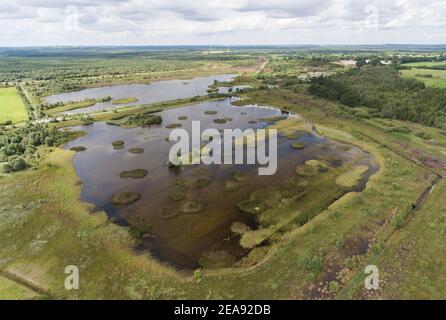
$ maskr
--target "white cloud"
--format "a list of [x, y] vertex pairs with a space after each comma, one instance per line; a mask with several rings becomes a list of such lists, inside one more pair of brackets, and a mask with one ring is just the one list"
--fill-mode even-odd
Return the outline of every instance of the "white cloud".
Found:
[[[207, 0], [10, 0], [6, 3], [0, 3], [0, 46], [29, 45], [106, 45], [197, 44], [295, 44], [314, 43], [318, 44], [393, 43], [446, 43], [446, 0], [400, 0], [394, 1], [378, 0]], [[78, 9], [75, 13], [79, 29], [66, 28], [66, 19], [73, 19], [64, 8], [75, 5]], [[376, 27], [370, 28], [370, 21], [376, 21]]]

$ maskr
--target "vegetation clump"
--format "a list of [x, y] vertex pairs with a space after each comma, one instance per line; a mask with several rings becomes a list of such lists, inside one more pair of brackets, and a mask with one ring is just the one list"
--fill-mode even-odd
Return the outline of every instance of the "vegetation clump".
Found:
[[350, 170], [349, 170], [341, 175], [336, 179], [336, 183], [341, 186], [344, 187], [353, 187], [357, 185], [357, 184], [360, 180], [363, 174], [368, 170], [368, 166], [358, 166]]
[[127, 151], [130, 153], [135, 154], [140, 154], [144, 153], [144, 149], [142, 148], [131, 148]]
[[128, 116], [121, 119], [119, 118], [106, 122], [110, 125], [115, 125], [124, 127], [128, 127], [130, 128], [139, 126], [146, 127], [154, 125], [160, 125], [163, 120], [161, 116], [153, 113], [155, 112], [151, 111]]
[[131, 103], [136, 102], [139, 100], [136, 98], [131, 97], [129, 98], [125, 98], [113, 100], [112, 103], [114, 105], [128, 104]]
[[204, 188], [210, 185], [213, 182], [209, 179], [205, 178], [200, 178], [195, 181], [195, 186], [197, 189]]
[[305, 145], [303, 143], [299, 142], [295, 142], [291, 144], [291, 147], [294, 149], [300, 150], [305, 148]]
[[146, 177], [148, 173], [147, 170], [141, 169], [136, 169], [134, 170], [121, 172], [120, 177], [120, 178], [124, 179], [127, 178], [140, 179]]
[[186, 196], [185, 193], [188, 189], [188, 188], [183, 179], [178, 179], [172, 184], [174, 185], [174, 189], [169, 193], [169, 198], [172, 200], [177, 202], [185, 199]]
[[205, 114], [208, 115], [215, 115], [219, 112], [217, 111], [212, 110], [209, 110], [205, 111]]
[[318, 167], [305, 164], [301, 165], [296, 168], [296, 172], [299, 176], [308, 177], [314, 176], [318, 174], [319, 174], [320, 171]]
[[249, 227], [244, 223], [240, 222], [234, 222], [231, 227], [231, 230], [233, 233], [241, 235], [248, 231], [249, 231]]
[[49, 150], [45, 147], [54, 147], [63, 144], [73, 136], [77, 134], [55, 129], [49, 129], [48, 125], [27, 123], [25, 126], [9, 130], [0, 130], [0, 163], [4, 162], [3, 167], [3, 172], [9, 172], [20, 171], [39, 162], [41, 158], [41, 154], [40, 149]]
[[225, 250], [214, 250], [216, 251], [205, 252], [200, 258], [198, 262], [202, 267], [209, 268], [221, 268], [230, 266], [234, 264], [236, 260], [236, 258], [227, 251]]
[[117, 150], [122, 149], [124, 148], [125, 142], [121, 140], [116, 141], [112, 142], [112, 146]]
[[206, 208], [207, 207], [207, 203], [203, 201], [199, 200], [189, 200], [191, 201], [187, 201], [180, 204], [179, 211], [182, 214], [195, 214], [203, 212]]
[[82, 146], [77, 146], [70, 148], [71, 151], [78, 152], [86, 151], [87, 149], [86, 147]]
[[225, 182], [225, 191], [228, 192], [234, 192], [240, 189], [241, 185], [241, 184], [235, 181], [228, 180], [226, 181]]
[[186, 116], [180, 116], [179, 115], [178, 120], [182, 120], [183, 121], [188, 119], [188, 117]]
[[275, 188], [264, 188], [266, 189], [261, 189], [254, 192], [250, 195], [249, 199], [238, 203], [237, 207], [243, 212], [254, 214], [258, 214], [270, 208], [272, 208], [278, 204], [282, 198], [280, 191]]
[[178, 123], [173, 123], [165, 126], [167, 127], [165, 128], [169, 129], [173, 129], [182, 127], [182, 124]]
[[160, 218], [167, 220], [172, 219], [180, 215], [180, 211], [176, 208], [170, 207], [166, 207], [168, 208], [162, 208], [160, 212]]
[[114, 195], [113, 194], [112, 200], [112, 204], [118, 206], [130, 205], [140, 200], [141, 196], [141, 194], [137, 192], [121, 192]]
[[248, 181], [248, 176], [244, 173], [233, 170], [231, 173], [232, 178], [237, 182], [239, 183], [243, 183], [247, 181]]
[[233, 119], [228, 117], [224, 118], [218, 118], [213, 120], [214, 123], [219, 124], [226, 124], [228, 122], [233, 121]]
[[176, 202], [184, 200], [186, 196], [184, 190], [180, 188], [176, 188], [169, 193], [169, 198], [174, 201]]

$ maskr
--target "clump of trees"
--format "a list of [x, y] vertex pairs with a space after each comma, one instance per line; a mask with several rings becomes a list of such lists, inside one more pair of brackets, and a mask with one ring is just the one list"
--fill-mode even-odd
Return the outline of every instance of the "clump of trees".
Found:
[[339, 102], [350, 107], [364, 106], [372, 109], [371, 115], [378, 117], [405, 120], [439, 128], [446, 129], [446, 90], [437, 88], [426, 88], [425, 84], [415, 79], [401, 78], [399, 72], [396, 68], [388, 66], [371, 66], [367, 65], [357, 69], [327, 77], [314, 79], [308, 90], [312, 94], [330, 100]]
[[39, 155], [37, 151], [39, 146], [45, 145], [51, 147], [58, 145], [66, 141], [68, 134], [57, 130], [55, 128], [49, 129], [47, 125], [41, 124], [33, 124], [29, 123], [26, 126], [13, 131], [0, 131], [0, 171], [6, 173], [20, 171], [26, 169]]

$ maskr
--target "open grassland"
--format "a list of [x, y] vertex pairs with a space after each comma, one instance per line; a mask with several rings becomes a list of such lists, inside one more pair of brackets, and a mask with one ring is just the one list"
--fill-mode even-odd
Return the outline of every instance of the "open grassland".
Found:
[[[444, 183], [439, 185], [412, 219], [412, 208], [421, 195], [444, 170], [442, 153], [444, 141], [438, 129], [425, 129], [419, 124], [404, 135], [382, 127], [401, 126], [405, 123], [355, 117], [349, 109], [327, 101], [311, 98], [303, 93], [305, 87], [292, 90], [259, 90], [245, 94], [239, 105], [250, 103], [270, 105], [301, 114], [322, 134], [339, 141], [356, 145], [371, 153], [379, 163], [381, 170], [371, 178], [364, 192], [347, 194], [328, 208], [320, 207], [321, 213], [304, 225], [290, 224], [280, 239], [272, 239], [270, 246], [255, 248], [237, 267], [213, 270], [205, 269], [194, 277], [191, 272], [179, 272], [147, 255], [137, 255], [133, 249], [136, 243], [129, 229], [111, 223], [103, 212], [91, 214], [92, 207], [79, 200], [81, 185], [71, 162], [74, 152], [57, 149], [38, 169], [0, 178], [0, 244], [0, 271], [22, 280], [15, 282], [16, 287], [30, 282], [39, 287], [39, 297], [68, 298], [148, 298], [152, 299], [171, 298], [247, 299], [278, 298], [333, 298], [347, 296], [364, 297], [360, 284], [364, 278], [364, 268], [371, 260], [391, 274], [397, 274], [398, 264], [392, 261], [392, 254], [401, 246], [405, 246], [405, 233], [410, 237], [414, 229], [418, 237], [424, 237], [417, 250], [425, 250], [422, 255], [410, 254], [406, 261], [410, 266], [404, 271], [416, 279], [403, 285], [414, 290], [430, 283], [419, 275], [425, 263], [411, 264], [411, 260], [426, 261], [431, 270], [428, 276], [431, 283], [443, 273], [441, 266], [446, 264], [445, 255], [436, 253], [433, 265], [428, 255], [443, 244], [443, 224], [435, 224], [444, 221], [441, 196], [444, 192]], [[63, 288], [65, 276], [64, 270], [67, 265], [78, 265], [80, 270], [80, 291], [68, 291]], [[423, 129], [435, 139], [441, 148], [422, 147], [416, 132]], [[426, 297], [446, 296], [446, 288], [430, 286], [420, 291]], [[385, 296], [403, 297], [404, 293], [398, 292], [397, 283], [383, 282]], [[21, 288], [14, 297], [26, 297], [25, 288]], [[426, 156], [438, 159], [440, 163], [426, 160]], [[426, 249], [430, 242], [435, 245]]]
[[[414, 78], [425, 83], [429, 87], [446, 88], [446, 70], [422, 69], [416, 68], [408, 70], [402, 70], [401, 73], [403, 77], [410, 78]], [[445, 66], [446, 69], [446, 63]]]
[[27, 112], [22, 100], [18, 93], [17, 88], [13, 87], [8, 88], [0, 88], [0, 123], [4, 123], [8, 121], [15, 123], [26, 121], [28, 118]]
[[446, 61], [434, 61], [430, 62], [420, 62], [406, 63], [402, 65], [406, 67], [421, 68], [425, 67], [427, 68], [438, 67], [436, 66], [446, 67]]

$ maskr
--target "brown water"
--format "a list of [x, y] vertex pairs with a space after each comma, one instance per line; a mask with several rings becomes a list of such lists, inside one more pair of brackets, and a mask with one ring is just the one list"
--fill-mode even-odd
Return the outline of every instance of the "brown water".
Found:
[[171, 80], [154, 82], [150, 84], [139, 84], [112, 86], [86, 89], [78, 91], [52, 95], [45, 98], [46, 103], [50, 103], [80, 101], [86, 99], [97, 99], [107, 97], [111, 97], [113, 100], [127, 98], [136, 98], [138, 101], [122, 105], [113, 105], [111, 101], [98, 103], [90, 107], [81, 108], [65, 112], [64, 114], [76, 114], [96, 112], [101, 110], [118, 108], [118, 107], [157, 103], [197, 96], [206, 95], [209, 86], [213, 84], [215, 80], [222, 82], [227, 82], [234, 78], [236, 74], [223, 74], [206, 77], [199, 77], [187, 80]]
[[[263, 122], [252, 123], [253, 120], [283, 115], [281, 111], [274, 108], [254, 106], [238, 107], [231, 105], [231, 99], [207, 102], [160, 112], [164, 123], [152, 127], [127, 129], [102, 123], [97, 123], [80, 128], [88, 132], [86, 136], [70, 143], [65, 147], [84, 146], [88, 149], [75, 155], [74, 166], [83, 183], [82, 198], [102, 209], [116, 222], [143, 230], [140, 238], [141, 248], [147, 249], [160, 259], [181, 267], [196, 267], [199, 259], [203, 253], [218, 250], [225, 250], [238, 259], [248, 252], [239, 245], [239, 237], [232, 234], [230, 227], [235, 222], [243, 222], [255, 229], [256, 223], [253, 217], [238, 210], [235, 204], [248, 198], [250, 193], [260, 188], [283, 182], [290, 176], [294, 176], [296, 166], [319, 156], [336, 154], [341, 159], [331, 164], [338, 167], [342, 162], [360, 159], [358, 163], [370, 165], [371, 161], [370, 155], [356, 148], [340, 152], [337, 143], [331, 142], [325, 138], [303, 132], [298, 141], [305, 143], [305, 150], [295, 150], [290, 147], [291, 140], [284, 137], [278, 138], [278, 170], [274, 176], [257, 176], [257, 165], [205, 165], [185, 166], [178, 170], [168, 168], [166, 164], [171, 143], [164, 141], [171, 130], [164, 127], [172, 123], [181, 123], [185, 129], [190, 131], [192, 119], [201, 121], [201, 129], [212, 128], [222, 129], [229, 128], [259, 128], [268, 125]], [[207, 208], [203, 213], [183, 215], [167, 220], [160, 217], [160, 211], [164, 208], [171, 208], [179, 205], [169, 198], [169, 194], [174, 188], [174, 182], [179, 178], [184, 179], [188, 187], [187, 200], [201, 200], [207, 202]], [[110, 205], [113, 194], [124, 191], [133, 191], [142, 193], [141, 200], [131, 205], [122, 207]], [[249, 179], [245, 186], [236, 192], [226, 192], [224, 186], [226, 180], [231, 180], [231, 173], [234, 169], [247, 174]], [[140, 168], [147, 170], [149, 175], [142, 179], [120, 179], [121, 172]], [[198, 190], [194, 185], [195, 179], [206, 178], [212, 180], [211, 185]], [[125, 140], [125, 148], [116, 151], [112, 145], [112, 141]], [[235, 119], [225, 124], [214, 124], [213, 119], [228, 117]], [[132, 154], [127, 151], [131, 148], [142, 148], [146, 151], [141, 154]], [[373, 170], [372, 166], [358, 188], [362, 188]], [[218, 115], [205, 115], [208, 110], [216, 110]], [[179, 121], [178, 116], [188, 116], [187, 120]], [[328, 146], [320, 149], [321, 143]]]

